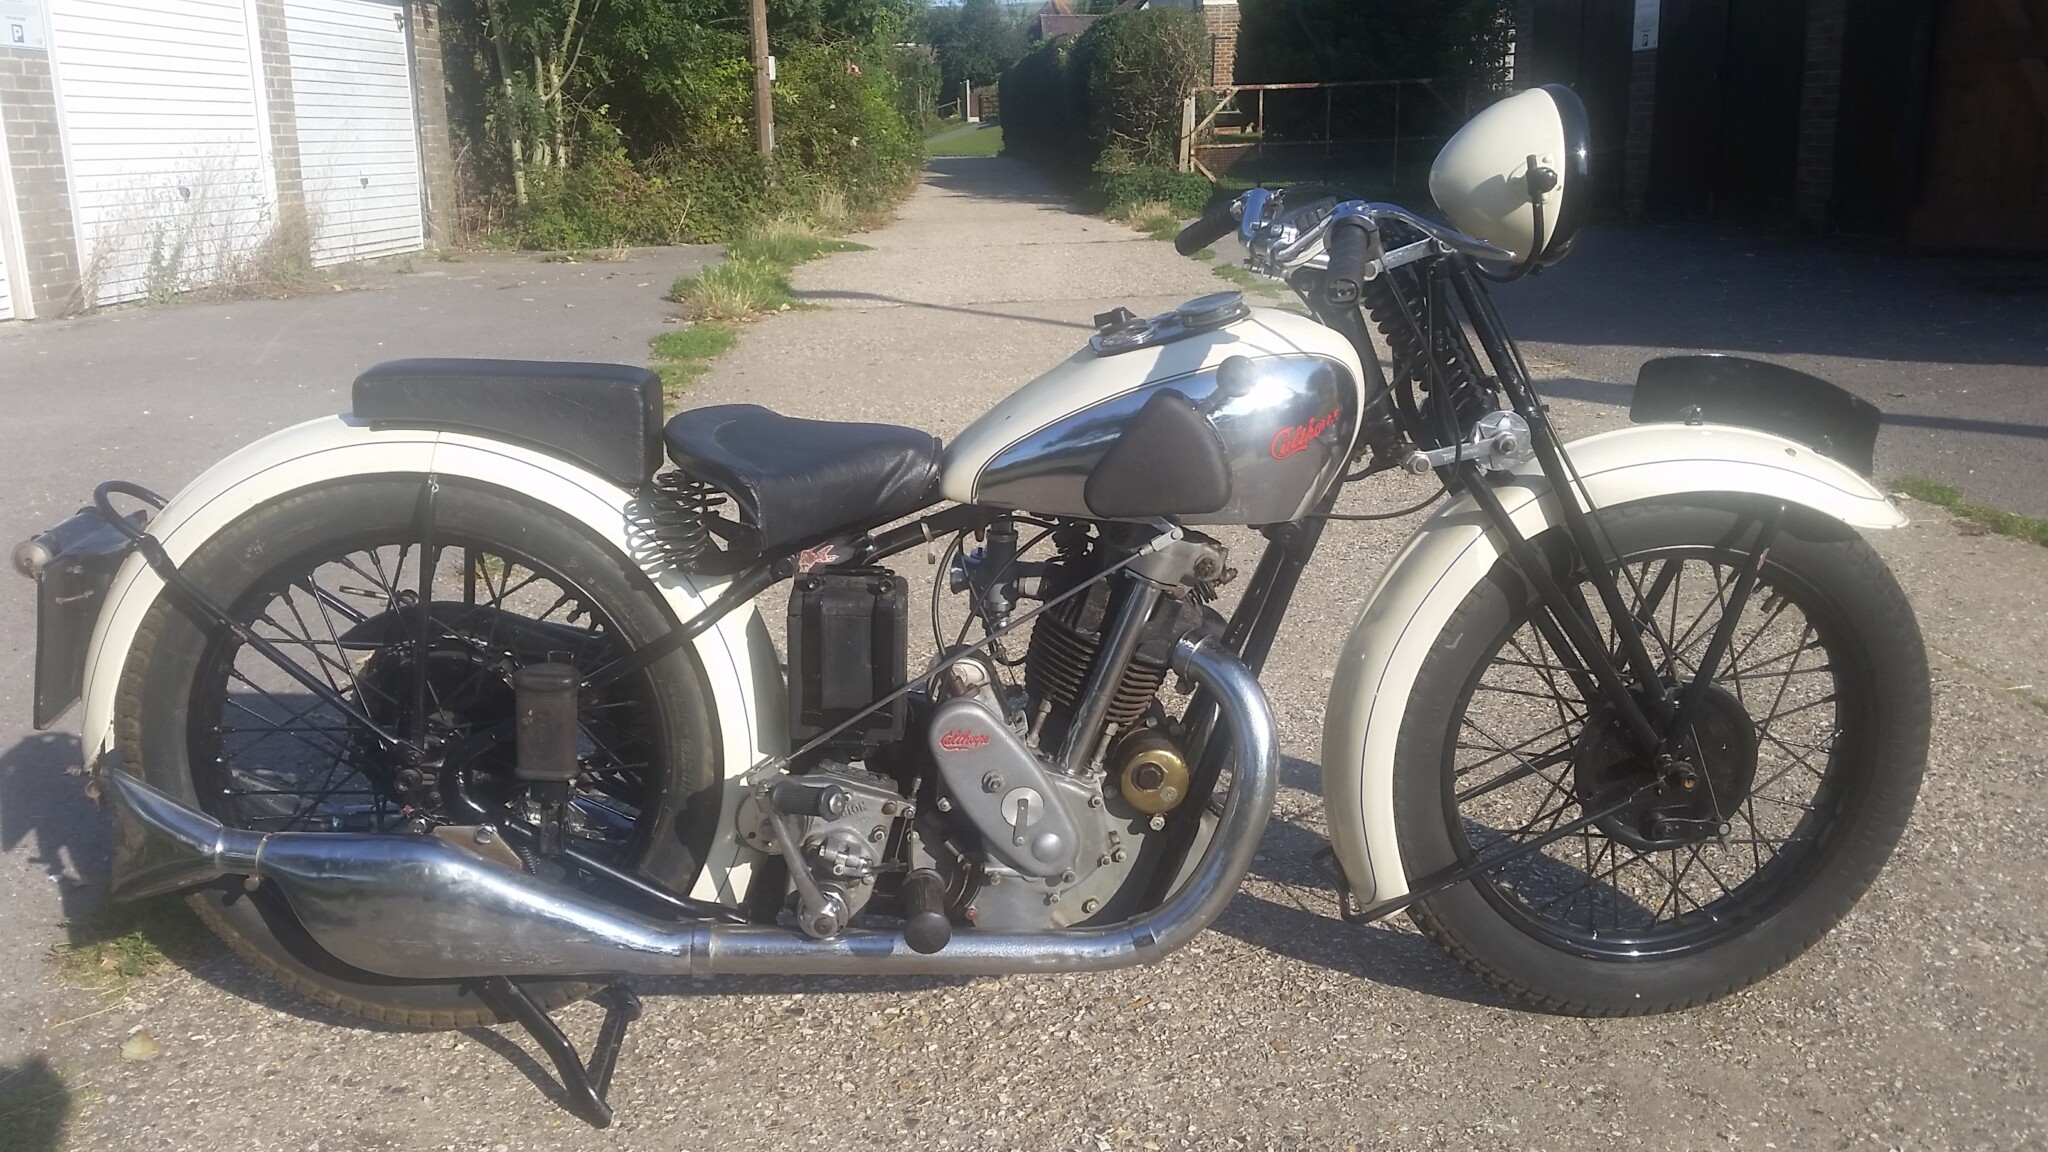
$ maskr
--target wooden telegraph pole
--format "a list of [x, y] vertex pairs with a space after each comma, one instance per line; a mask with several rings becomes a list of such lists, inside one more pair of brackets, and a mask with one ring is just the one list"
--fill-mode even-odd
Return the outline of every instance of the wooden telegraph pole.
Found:
[[764, 158], [773, 156], [774, 134], [772, 88], [774, 63], [768, 40], [765, 0], [749, 0], [754, 78], [753, 86], [758, 150]]

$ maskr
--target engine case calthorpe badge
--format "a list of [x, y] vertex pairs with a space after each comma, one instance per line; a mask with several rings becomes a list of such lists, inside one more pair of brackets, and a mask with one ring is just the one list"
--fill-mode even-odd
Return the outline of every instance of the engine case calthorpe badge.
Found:
[[948, 752], [968, 751], [981, 748], [990, 743], [990, 737], [986, 734], [960, 729], [956, 729], [943, 734], [939, 742], [940, 748]]
[[1305, 449], [1323, 433], [1336, 425], [1343, 415], [1340, 408], [1305, 423], [1281, 430], [1273, 439], [1270, 450], [1271, 457], [1276, 460], [1284, 460]]

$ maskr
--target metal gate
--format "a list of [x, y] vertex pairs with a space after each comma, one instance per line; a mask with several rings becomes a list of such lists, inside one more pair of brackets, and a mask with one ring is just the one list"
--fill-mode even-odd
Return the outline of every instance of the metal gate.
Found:
[[1229, 184], [1316, 182], [1389, 192], [1423, 187], [1429, 166], [1445, 140], [1496, 95], [1467, 80], [1419, 80], [1227, 85], [1198, 89], [1186, 107], [1181, 153], [1181, 167]]

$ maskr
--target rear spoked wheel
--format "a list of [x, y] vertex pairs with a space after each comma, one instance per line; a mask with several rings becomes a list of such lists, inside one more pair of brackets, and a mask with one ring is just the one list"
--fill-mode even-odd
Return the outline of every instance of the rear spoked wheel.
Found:
[[[367, 478], [285, 497], [242, 518], [207, 542], [182, 568], [242, 625], [267, 640], [334, 694], [324, 699], [226, 630], [207, 627], [167, 596], [147, 616], [123, 678], [119, 729], [129, 769], [232, 826], [259, 831], [421, 834], [440, 826], [490, 825], [505, 846], [523, 843], [502, 829], [535, 817], [515, 776], [512, 674], [527, 664], [567, 662], [587, 674], [664, 634], [672, 625], [658, 594], [632, 566], [581, 530], [498, 490], [439, 480], [428, 508], [421, 476]], [[579, 699], [579, 774], [572, 791], [567, 842], [591, 860], [687, 892], [715, 822], [715, 772], [707, 701], [694, 662], [683, 652]], [[495, 1018], [460, 982], [396, 980], [345, 966], [316, 946], [273, 890], [225, 883], [194, 893], [191, 905], [219, 935], [268, 974], [317, 1001], [379, 1021], [425, 1027], [465, 1027]], [[560, 883], [594, 884], [594, 877], [520, 847], [518, 864]], [[550, 1009], [588, 994], [594, 986], [559, 980], [526, 983], [533, 1000]]]
[[[1505, 562], [1459, 608], [1418, 676], [1402, 731], [1394, 781], [1404, 863], [1411, 878], [1541, 845], [1413, 907], [1410, 915], [1438, 944], [1482, 976], [1551, 1010], [1592, 1015], [1642, 1014], [1700, 1004], [1755, 982], [1800, 954], [1845, 915], [1886, 861], [1909, 815], [1926, 755], [1929, 708], [1924, 652], [1909, 605], [1881, 561], [1852, 530], [1794, 511], [1785, 518], [1673, 761], [1641, 755], [1564, 646], [1522, 578]], [[1619, 589], [1669, 690], [1685, 688], [1731, 609], [1738, 575], [1751, 563], [1762, 509], [1656, 502], [1602, 512], [1616, 554]], [[1579, 583], [1603, 637], [1615, 636], [1584, 573], [1558, 566], [1560, 584]]]

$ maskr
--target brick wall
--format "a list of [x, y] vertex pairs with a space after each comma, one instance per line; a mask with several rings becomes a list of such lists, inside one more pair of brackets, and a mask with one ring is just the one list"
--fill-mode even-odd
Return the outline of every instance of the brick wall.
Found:
[[1234, 1], [1226, 4], [1209, 3], [1202, 5], [1202, 15], [1208, 31], [1211, 48], [1209, 84], [1229, 84], [1234, 82], [1239, 23], [1239, 8]]
[[27, 267], [9, 269], [13, 292], [30, 297], [39, 316], [57, 316], [77, 311], [81, 305], [77, 248], [50, 70], [44, 53], [0, 49], [0, 130], [4, 130], [16, 197], [17, 216]]
[[1795, 213], [1801, 220], [1813, 225], [1824, 225], [1830, 220], [1842, 65], [1844, 32], [1847, 20], [1847, 0], [1809, 0], [1808, 4], [1795, 183]]
[[[268, 118], [273, 167], [276, 179], [280, 222], [304, 220], [305, 202], [290, 59], [283, 0], [256, 0], [258, 42]], [[303, 239], [310, 246], [309, 234]]]
[[1653, 129], [1656, 101], [1657, 50], [1644, 50], [1631, 53], [1627, 124], [1624, 142], [1623, 175], [1623, 211], [1630, 217], [1638, 216], [1644, 211], [1651, 167]]
[[414, 59], [415, 101], [420, 134], [427, 221], [427, 242], [430, 247], [449, 247], [459, 242], [455, 162], [449, 123], [441, 43], [439, 5], [432, 0], [416, 0], [407, 7], [411, 18], [411, 40]]

